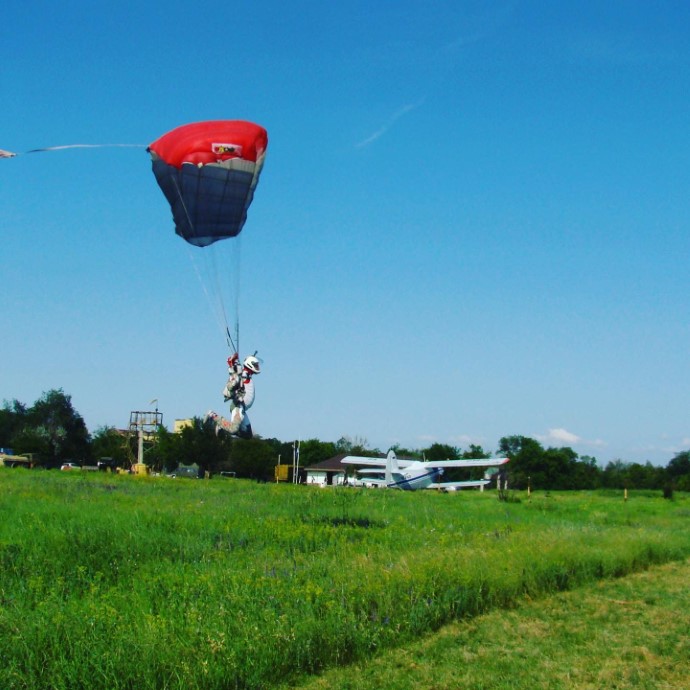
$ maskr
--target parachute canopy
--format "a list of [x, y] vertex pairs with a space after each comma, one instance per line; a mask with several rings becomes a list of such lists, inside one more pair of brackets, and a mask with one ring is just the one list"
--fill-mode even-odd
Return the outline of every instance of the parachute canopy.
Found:
[[267, 144], [267, 131], [260, 126], [246, 121], [223, 120], [194, 123], [179, 127], [165, 134], [147, 147], [152, 159], [153, 172], [161, 189], [171, 206], [176, 233], [193, 245], [203, 247], [223, 239], [237, 236], [242, 230], [263, 165]]

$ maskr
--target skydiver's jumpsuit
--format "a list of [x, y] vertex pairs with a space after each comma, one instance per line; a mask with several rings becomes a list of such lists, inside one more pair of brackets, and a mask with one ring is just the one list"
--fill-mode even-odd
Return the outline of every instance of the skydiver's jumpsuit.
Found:
[[251, 424], [246, 412], [253, 404], [255, 396], [254, 384], [252, 380], [252, 372], [243, 367], [239, 362], [230, 370], [230, 374], [223, 392], [224, 400], [230, 403], [230, 433], [236, 433], [241, 437], [252, 438]]
[[238, 361], [229, 367], [229, 378], [223, 390], [224, 401], [230, 402], [230, 415], [229, 419], [214, 414], [214, 419], [217, 429], [244, 438], [252, 438], [253, 434], [250, 421], [245, 411], [250, 408], [254, 402], [255, 392], [251, 371], [243, 367], [242, 363]]

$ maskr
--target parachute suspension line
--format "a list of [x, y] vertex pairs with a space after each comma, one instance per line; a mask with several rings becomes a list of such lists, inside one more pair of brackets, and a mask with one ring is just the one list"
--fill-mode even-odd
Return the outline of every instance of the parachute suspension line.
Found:
[[194, 230], [194, 224], [190, 216], [189, 212], [185, 203], [184, 198], [179, 187], [176, 177], [173, 176], [172, 179], [180, 201], [190, 227]]
[[[234, 242], [237, 248], [235, 254], [235, 266], [225, 266], [223, 270], [219, 270], [218, 262], [219, 254], [223, 252], [216, 244], [205, 247], [201, 254], [205, 265], [203, 275], [196, 258], [194, 252], [189, 245], [189, 255], [207, 300], [216, 318], [220, 330], [224, 333], [228, 346], [235, 352], [239, 352], [239, 256], [240, 238], [236, 238]], [[234, 297], [234, 341], [231, 335], [228, 316], [223, 295], [225, 291], [223, 286], [222, 275], [227, 275], [228, 271], [234, 278], [234, 284], [230, 291]], [[173, 183], [190, 228], [194, 229], [194, 224], [180, 189], [176, 178], [172, 177]], [[210, 284], [214, 290], [212, 295], [208, 288]]]
[[241, 237], [236, 237], [226, 242], [217, 242], [203, 249], [201, 253], [206, 262], [206, 279], [211, 287], [215, 300], [218, 321], [222, 319], [223, 331], [229, 346], [233, 352], [239, 352], [240, 328], [239, 303], [240, 297]]
[[232, 336], [231, 336], [229, 328], [226, 328], [226, 339], [228, 346], [232, 353], [233, 352], [239, 352], [239, 348], [238, 347], [233, 340]]
[[[191, 248], [189, 248], [189, 255], [200, 283], [205, 294], [209, 304], [213, 308], [213, 300], [208, 290]], [[194, 224], [188, 210], [183, 196], [179, 187], [177, 179], [173, 175], [172, 181], [190, 227], [194, 230]], [[227, 332], [227, 319], [222, 302], [216, 302], [215, 309], [219, 327], [223, 330], [224, 327]], [[218, 291], [215, 292], [218, 296]]]
[[188, 251], [190, 259], [209, 306], [213, 312], [220, 330], [225, 334], [228, 330], [228, 323], [223, 304], [217, 289], [214, 290], [215, 296], [210, 293], [208, 276], [211, 274], [211, 268], [207, 260], [204, 270], [200, 267], [194, 252], [190, 247]]
[[232, 292], [234, 297], [235, 333], [235, 346], [234, 351], [239, 354], [240, 340], [240, 296], [241, 274], [241, 258], [242, 236], [240, 235], [235, 238], [234, 245], [235, 245], [233, 258], [234, 260], [234, 265], [230, 267], [232, 278], [234, 282]]
[[216, 312], [216, 316], [225, 337], [231, 335], [232, 343], [228, 343], [234, 352], [239, 352], [240, 327], [239, 318], [240, 255], [241, 239], [235, 238], [231, 241], [214, 243], [196, 254], [204, 259], [204, 281], [209, 287]]

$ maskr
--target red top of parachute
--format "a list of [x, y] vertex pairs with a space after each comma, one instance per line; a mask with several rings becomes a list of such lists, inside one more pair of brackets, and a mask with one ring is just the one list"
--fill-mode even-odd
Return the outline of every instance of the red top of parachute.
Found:
[[264, 128], [251, 122], [235, 120], [216, 120], [189, 124], [181, 126], [163, 135], [149, 146], [149, 150], [154, 152], [169, 165], [180, 168], [183, 163], [202, 164], [214, 163], [234, 158], [239, 158], [254, 162], [263, 155], [267, 146], [267, 133]]

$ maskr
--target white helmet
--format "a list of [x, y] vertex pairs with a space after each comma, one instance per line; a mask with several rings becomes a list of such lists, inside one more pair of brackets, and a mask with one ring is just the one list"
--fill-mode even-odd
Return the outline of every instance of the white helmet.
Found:
[[260, 374], [260, 362], [258, 358], [254, 356], [249, 356], [245, 358], [243, 365], [245, 369], [250, 371], [255, 374]]

